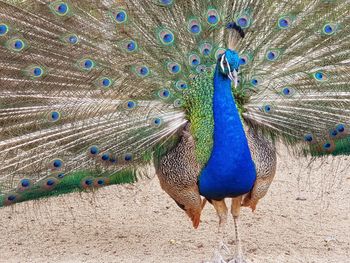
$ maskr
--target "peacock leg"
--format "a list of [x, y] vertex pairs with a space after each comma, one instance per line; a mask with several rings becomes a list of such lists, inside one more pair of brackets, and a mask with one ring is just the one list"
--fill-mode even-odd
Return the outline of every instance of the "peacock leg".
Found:
[[211, 201], [216, 211], [219, 218], [218, 237], [218, 246], [216, 250], [214, 251], [214, 255], [212, 259], [212, 263], [225, 263], [227, 262], [223, 259], [222, 252], [223, 251], [228, 252], [228, 248], [226, 244], [224, 243], [225, 229], [227, 221], [227, 217], [228, 211], [225, 201], [223, 200], [217, 201], [213, 200]]
[[243, 252], [239, 232], [239, 219], [240, 211], [242, 200], [242, 196], [234, 198], [232, 198], [232, 204], [231, 211], [234, 221], [236, 244], [234, 258], [227, 263], [247, 263], [249, 262], [245, 260], [243, 256]]

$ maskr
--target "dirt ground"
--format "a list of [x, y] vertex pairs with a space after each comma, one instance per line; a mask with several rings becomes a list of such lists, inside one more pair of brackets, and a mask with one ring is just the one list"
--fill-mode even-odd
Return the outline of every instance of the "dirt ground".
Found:
[[[10, 207], [0, 209], [0, 262], [46, 262], [78, 263], [83, 262], [127, 262], [198, 263], [207, 261], [211, 258], [216, 242], [217, 219], [213, 209], [209, 204], [205, 209], [202, 216], [202, 222], [198, 230], [192, 229], [189, 219], [160, 188], [157, 177], [133, 186], [113, 186], [102, 189], [93, 194], [73, 194], [40, 201], [23, 203]], [[249, 209], [242, 209], [241, 232], [245, 254], [251, 262], [272, 263], [345, 263], [350, 261], [350, 157], [330, 158], [318, 160], [309, 167], [307, 159], [298, 159], [290, 156], [285, 148], [280, 148], [277, 176], [268, 194], [261, 202], [254, 214]], [[234, 232], [231, 218], [228, 229], [227, 241], [233, 249]]]

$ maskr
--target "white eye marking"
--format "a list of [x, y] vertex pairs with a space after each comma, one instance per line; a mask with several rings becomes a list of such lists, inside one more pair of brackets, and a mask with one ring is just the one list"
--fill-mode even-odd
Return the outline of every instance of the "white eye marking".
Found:
[[223, 73], [224, 71], [225, 73], [224, 60], [227, 61], [225, 57], [225, 55], [224, 53], [221, 59], [220, 65]]

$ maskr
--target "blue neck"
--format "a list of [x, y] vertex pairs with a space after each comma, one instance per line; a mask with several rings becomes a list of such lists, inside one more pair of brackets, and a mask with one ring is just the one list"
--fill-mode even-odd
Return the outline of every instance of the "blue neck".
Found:
[[221, 74], [217, 66], [214, 78], [213, 112], [214, 116], [214, 144], [210, 158], [206, 166], [201, 173], [199, 180], [199, 186], [201, 194], [210, 199], [220, 200], [226, 197], [235, 197], [249, 192], [252, 188], [256, 178], [255, 168], [253, 163], [245, 134], [231, 89], [231, 80], [226, 76]]

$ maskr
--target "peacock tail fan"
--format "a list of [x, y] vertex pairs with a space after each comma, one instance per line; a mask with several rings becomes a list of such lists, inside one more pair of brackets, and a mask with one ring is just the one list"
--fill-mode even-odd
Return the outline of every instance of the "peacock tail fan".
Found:
[[22, 201], [77, 191], [92, 189], [111, 184], [135, 182], [139, 176], [137, 170], [152, 161], [156, 163], [177, 144], [182, 127], [190, 120], [192, 134], [196, 142], [196, 157], [203, 166], [211, 154], [213, 126], [212, 96], [213, 92], [212, 74], [219, 57], [230, 47], [240, 53], [239, 86], [233, 90], [239, 110], [245, 123], [284, 141], [299, 152], [316, 155], [350, 153], [350, 90], [348, 84], [350, 68], [350, 23], [348, 2], [335, 0], [291, 1], [254, 1], [214, 0], [203, 1], [185, 0], [144, 0], [141, 5], [139, 0], [77, 0], [73, 1], [31, 0], [1, 0], [0, 5], [0, 118], [1, 128], [0, 139], [0, 205], [7, 205]]

